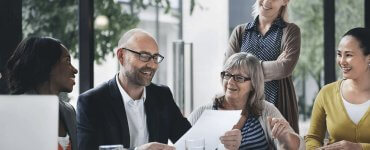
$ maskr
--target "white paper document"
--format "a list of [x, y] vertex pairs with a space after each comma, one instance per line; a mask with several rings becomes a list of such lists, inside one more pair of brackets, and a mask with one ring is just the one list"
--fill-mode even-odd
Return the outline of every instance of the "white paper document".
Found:
[[205, 110], [202, 114], [201, 116], [190, 130], [183, 135], [174, 145], [175, 146], [177, 150], [185, 150], [185, 140], [188, 139], [195, 139], [204, 138], [205, 140], [205, 149], [208, 150], [214, 150], [221, 145], [219, 138], [227, 131], [231, 130], [233, 126], [237, 123], [240, 118], [241, 110]]

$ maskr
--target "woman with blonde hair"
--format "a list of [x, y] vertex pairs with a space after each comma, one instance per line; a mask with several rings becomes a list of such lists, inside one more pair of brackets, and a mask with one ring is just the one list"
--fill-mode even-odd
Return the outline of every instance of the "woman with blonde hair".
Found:
[[288, 23], [288, 11], [287, 11], [289, 0], [257, 0], [253, 6], [254, 21], [244, 24], [238, 25], [233, 31], [229, 40], [229, 46], [225, 53], [225, 60], [233, 54], [240, 52], [247, 52], [256, 56], [261, 62], [265, 80], [265, 92], [266, 100], [275, 105], [297, 133], [299, 132], [298, 127], [298, 106], [292, 79], [292, 73], [297, 62], [300, 52], [300, 30], [298, 26], [293, 23]]

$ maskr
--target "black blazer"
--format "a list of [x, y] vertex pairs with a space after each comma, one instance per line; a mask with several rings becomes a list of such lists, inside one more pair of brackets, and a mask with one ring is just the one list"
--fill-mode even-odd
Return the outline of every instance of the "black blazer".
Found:
[[66, 126], [67, 133], [68, 133], [70, 137], [72, 150], [78, 150], [77, 145], [77, 128], [76, 113], [72, 105], [66, 102], [59, 100], [59, 112], [60, 120], [61, 118], [64, 122]]
[[[80, 95], [78, 99], [77, 110], [77, 126], [78, 146], [80, 150], [97, 150], [99, 145], [103, 145], [122, 144], [125, 148], [129, 148], [130, 144], [130, 138], [128, 124], [125, 109], [121, 95], [114, 76], [114, 78], [96, 88], [90, 90]], [[191, 127], [190, 123], [183, 116], [174, 101], [170, 89], [166, 86], [160, 86], [153, 84], [146, 87], [146, 99], [144, 105], [147, 118], [147, 124], [149, 135], [149, 142], [154, 142], [167, 143], [169, 138], [174, 143]]]

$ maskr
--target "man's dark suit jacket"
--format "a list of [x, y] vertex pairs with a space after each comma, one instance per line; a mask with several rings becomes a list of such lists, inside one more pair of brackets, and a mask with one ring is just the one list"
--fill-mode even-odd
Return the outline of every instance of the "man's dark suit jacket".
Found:
[[[130, 144], [130, 137], [127, 119], [124, 105], [115, 77], [114, 78], [96, 88], [90, 90], [80, 95], [78, 99], [77, 110], [77, 133], [79, 150], [97, 150], [99, 145], [103, 145], [122, 144], [125, 148], [129, 148]], [[169, 88], [165, 86], [160, 86], [153, 84], [146, 87], [146, 99], [144, 103], [145, 111], [147, 118], [147, 124], [149, 135], [149, 142], [154, 142], [167, 143], [169, 138], [174, 143], [191, 127], [190, 123], [183, 116], [177, 106], [174, 102], [172, 94]]]

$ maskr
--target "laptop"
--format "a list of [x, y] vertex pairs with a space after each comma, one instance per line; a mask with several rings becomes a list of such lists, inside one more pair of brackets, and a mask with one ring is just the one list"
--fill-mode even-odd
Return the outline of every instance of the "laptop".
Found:
[[4, 95], [0, 95], [0, 150], [57, 150], [58, 146], [57, 144], [58, 130], [59, 104], [57, 96], [50, 96], [22, 95], [16, 96]]

